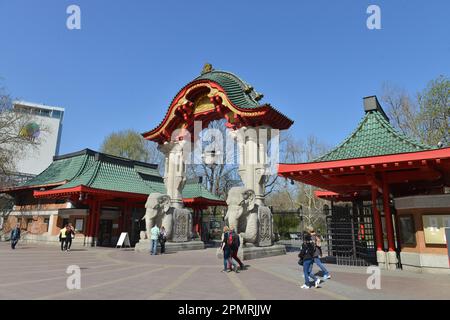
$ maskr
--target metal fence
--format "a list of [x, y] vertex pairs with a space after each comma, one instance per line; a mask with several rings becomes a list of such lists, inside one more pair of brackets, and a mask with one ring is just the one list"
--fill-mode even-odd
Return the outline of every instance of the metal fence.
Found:
[[375, 244], [373, 218], [372, 211], [370, 206], [359, 206], [347, 207], [333, 206], [329, 211], [327, 218], [327, 235], [326, 239], [328, 246], [328, 255], [336, 257], [336, 262], [341, 265], [362, 266], [367, 266], [376, 264], [376, 249]]

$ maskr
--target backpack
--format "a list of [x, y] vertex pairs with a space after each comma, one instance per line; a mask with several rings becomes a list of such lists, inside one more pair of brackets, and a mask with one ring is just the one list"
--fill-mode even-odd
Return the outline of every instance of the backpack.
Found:
[[233, 234], [233, 245], [235, 249], [236, 247], [236, 249], [240, 247], [240, 240], [239, 235], [235, 234]]
[[311, 257], [314, 257], [316, 249], [315, 243], [313, 241], [307, 245], [307, 253], [311, 255]]
[[230, 245], [230, 248], [233, 244], [233, 233], [229, 232], [228, 234], [228, 238], [227, 241], [229, 247]]

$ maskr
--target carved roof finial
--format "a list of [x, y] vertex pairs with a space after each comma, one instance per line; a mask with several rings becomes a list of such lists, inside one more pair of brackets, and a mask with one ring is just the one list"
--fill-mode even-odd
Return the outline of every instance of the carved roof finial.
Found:
[[201, 75], [202, 73], [202, 75], [210, 72], [214, 70], [212, 64], [208, 63], [205, 63], [204, 67], [203, 68]]

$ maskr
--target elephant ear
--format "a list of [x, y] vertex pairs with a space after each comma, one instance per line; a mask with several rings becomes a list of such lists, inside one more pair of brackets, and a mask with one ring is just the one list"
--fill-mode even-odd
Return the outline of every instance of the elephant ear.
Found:
[[154, 208], [158, 203], [158, 198], [162, 195], [159, 193], [153, 193], [151, 194], [150, 194], [145, 205], [145, 208], [148, 209], [154, 209]]

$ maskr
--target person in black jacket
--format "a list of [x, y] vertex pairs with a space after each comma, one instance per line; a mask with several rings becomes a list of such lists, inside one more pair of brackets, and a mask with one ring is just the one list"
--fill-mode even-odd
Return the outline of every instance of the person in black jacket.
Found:
[[166, 232], [164, 227], [161, 227], [159, 237], [159, 241], [161, 248], [161, 254], [164, 254], [165, 252], [165, 244], [167, 240], [167, 232]]
[[312, 273], [310, 273], [310, 268], [314, 261], [315, 246], [310, 234], [305, 234], [304, 241], [302, 245], [301, 251], [299, 255], [300, 260], [299, 263], [303, 265], [305, 284], [300, 288], [306, 289], [310, 288], [309, 282], [309, 278], [313, 279], [316, 289], [320, 283], [320, 279], [319, 279]]
[[65, 235], [65, 244], [64, 248], [66, 252], [70, 251], [72, 243], [72, 239], [76, 236], [75, 235], [74, 229], [71, 223], [70, 222], [66, 228]]
[[14, 250], [21, 236], [20, 226], [18, 223], [15, 228], [11, 231], [11, 235], [10, 239], [11, 243], [11, 248]]

